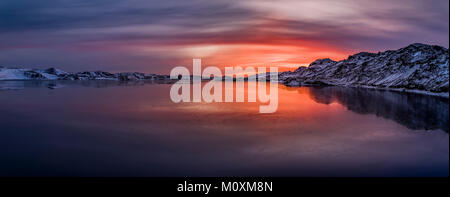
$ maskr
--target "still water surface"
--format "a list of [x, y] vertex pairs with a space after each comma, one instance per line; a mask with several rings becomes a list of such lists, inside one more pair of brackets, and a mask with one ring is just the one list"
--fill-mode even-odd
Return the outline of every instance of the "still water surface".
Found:
[[279, 101], [277, 113], [258, 114], [259, 103], [172, 103], [169, 96], [170, 84], [126, 83], [101, 81], [65, 82], [38, 82], [8, 81], [0, 84], [0, 176], [449, 176], [449, 106], [448, 99], [430, 96], [366, 89], [334, 87], [291, 87], [279, 86]]

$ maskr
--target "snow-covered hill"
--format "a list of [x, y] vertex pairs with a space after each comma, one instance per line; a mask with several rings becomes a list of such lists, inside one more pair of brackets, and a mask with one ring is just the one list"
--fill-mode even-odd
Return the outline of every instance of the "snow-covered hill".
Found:
[[350, 56], [346, 59], [341, 61], [334, 61], [330, 59], [319, 59], [313, 62], [307, 67], [300, 67], [293, 72], [284, 72], [279, 74], [279, 81], [285, 85], [296, 86], [316, 84], [323, 85], [352, 86], [359, 86], [383, 88], [396, 88], [434, 92], [449, 92], [449, 50], [443, 47], [416, 43], [397, 50], [389, 50], [384, 52], [374, 53], [363, 52]]
[[101, 71], [87, 72], [69, 73], [55, 68], [51, 68], [43, 70], [39, 69], [12, 68], [11, 68], [0, 67], [0, 80], [117, 80], [121, 81], [144, 80], [164, 80], [169, 79], [169, 76], [165, 75], [147, 74], [135, 72], [131, 72], [117, 73], [113, 74], [108, 72]]
[[[279, 82], [289, 86], [314, 85], [325, 85], [348, 86], [400, 89], [411, 91], [419, 91], [444, 94], [449, 92], [449, 50], [443, 47], [416, 43], [400, 49], [376, 53], [371, 53], [363, 52], [350, 56], [346, 59], [341, 61], [334, 61], [330, 59], [320, 59], [313, 62], [307, 67], [300, 67], [293, 72], [287, 72], [279, 73]], [[122, 81], [145, 80], [168, 80], [170, 76], [166, 75], [145, 74], [136, 72], [112, 73], [102, 71], [70, 73], [54, 68], [44, 69], [46, 70], [36, 69], [12, 68], [0, 67], [0, 80], [115, 80]]]

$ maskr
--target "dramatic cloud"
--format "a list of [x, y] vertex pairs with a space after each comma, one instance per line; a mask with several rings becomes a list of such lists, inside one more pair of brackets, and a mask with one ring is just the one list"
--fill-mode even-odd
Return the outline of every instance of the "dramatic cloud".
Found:
[[449, 20], [448, 0], [426, 1], [415, 0], [399, 1], [374, 1], [366, 0], [320, 1], [314, 0], [290, 1], [286, 0], [276, 1], [251, 0], [247, 1], [209, 1], [195, 0], [191, 1], [105, 0], [101, 1], [49, 0], [2, 0], [0, 4], [0, 65], [9, 66], [26, 66], [41, 67], [56, 66], [71, 71], [102, 69], [112, 71], [138, 71], [162, 73], [168, 73], [172, 67], [181, 64], [190, 65], [193, 58], [203, 58], [206, 64], [223, 66], [254, 65], [277, 66], [291, 68], [307, 64], [317, 58], [330, 57], [334, 59], [342, 59], [352, 53], [360, 51], [375, 51], [398, 48], [416, 42], [441, 45], [448, 48]]

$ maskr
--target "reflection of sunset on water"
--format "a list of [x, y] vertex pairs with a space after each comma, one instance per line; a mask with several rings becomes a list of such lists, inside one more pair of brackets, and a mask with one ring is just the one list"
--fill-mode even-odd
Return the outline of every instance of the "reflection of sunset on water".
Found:
[[[128, 175], [149, 176], [233, 176], [255, 175], [262, 176], [412, 176], [425, 175], [448, 176], [448, 100], [424, 95], [411, 96], [406, 93], [342, 87], [294, 87], [278, 86], [278, 109], [275, 113], [263, 114], [258, 112], [259, 102], [207, 103], [173, 103], [169, 97], [170, 84], [143, 84], [135, 83], [125, 84], [113, 81], [54, 81], [64, 88], [49, 90], [45, 82], [39, 83], [16, 81], [6, 83], [27, 89], [15, 91], [7, 91], [0, 93], [0, 105], [4, 115], [0, 120], [4, 128], [11, 128], [0, 133], [1, 139], [8, 139], [1, 146], [16, 147], [12, 142], [19, 140], [24, 143], [3, 166], [9, 173], [24, 173], [16, 170], [16, 158], [25, 158], [42, 155], [46, 163], [39, 160], [30, 160], [27, 164], [40, 166], [47, 175], [61, 175], [58, 166], [72, 166], [64, 175], [75, 175], [71, 172], [111, 176], [121, 172]], [[103, 168], [80, 168], [86, 162]], [[64, 151], [48, 154], [48, 150], [56, 150], [62, 146]], [[0, 154], [7, 155], [11, 149], [1, 149]], [[30, 135], [50, 140], [34, 140]], [[27, 95], [32, 95], [33, 102], [29, 102]], [[247, 95], [247, 89], [238, 89]]]

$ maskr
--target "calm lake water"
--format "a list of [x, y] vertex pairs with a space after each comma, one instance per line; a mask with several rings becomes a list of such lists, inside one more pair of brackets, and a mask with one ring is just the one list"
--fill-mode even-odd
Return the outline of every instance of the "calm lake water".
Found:
[[169, 99], [170, 84], [126, 83], [105, 81], [62, 82], [2, 81], [0, 87], [0, 176], [449, 176], [449, 106], [448, 99], [430, 96], [366, 89], [334, 87], [291, 87], [279, 86], [279, 103], [277, 112], [270, 114], [258, 114], [259, 103], [174, 103]]

